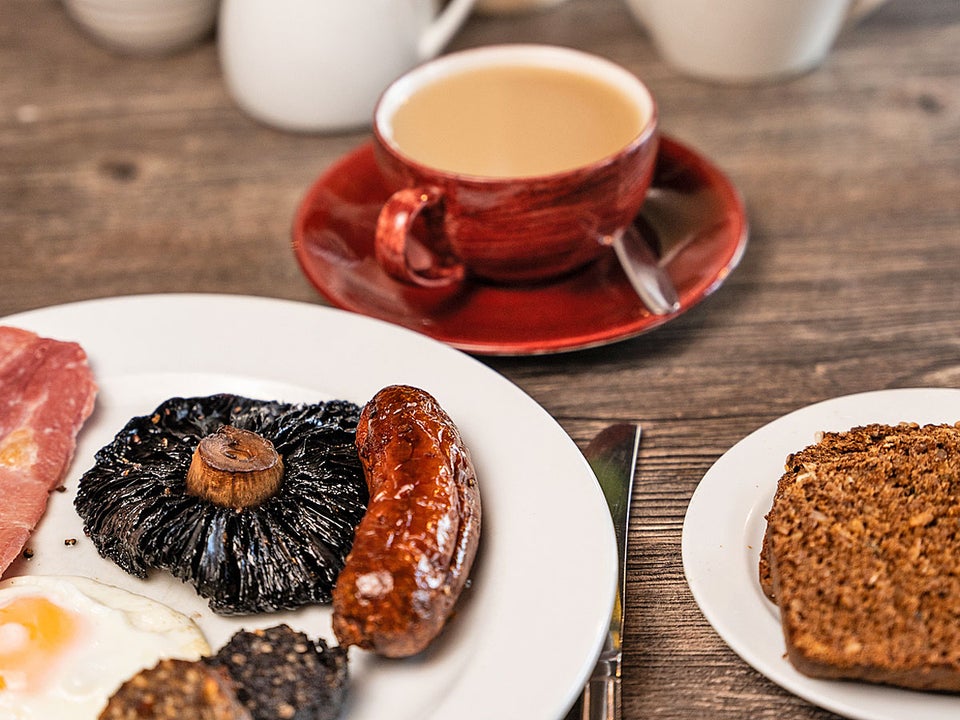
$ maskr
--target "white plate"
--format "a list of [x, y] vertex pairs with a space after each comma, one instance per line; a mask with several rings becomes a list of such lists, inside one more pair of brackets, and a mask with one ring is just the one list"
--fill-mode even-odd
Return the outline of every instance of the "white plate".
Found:
[[788, 454], [815, 442], [818, 431], [841, 431], [873, 422], [893, 424], [903, 421], [935, 423], [960, 421], [960, 389], [900, 389], [863, 393], [829, 400], [797, 410], [764, 426], [736, 444], [714, 464], [701, 481], [688, 506], [683, 528], [682, 551], [685, 573], [692, 592], [708, 621], [737, 654], [769, 679], [810, 702], [844, 716], [861, 720], [943, 720], [960, 717], [960, 696], [917, 692], [861, 683], [811, 679], [797, 672], [784, 656], [785, 648], [776, 606], [765, 597], [759, 584], [757, 567], [767, 513]]
[[[542, 408], [515, 386], [474, 359], [421, 335], [361, 316], [319, 306], [260, 298], [208, 295], [160, 295], [97, 300], [27, 312], [0, 321], [60, 339], [79, 341], [88, 353], [100, 390], [95, 412], [82, 431], [64, 493], [53, 493], [48, 511], [30, 542], [35, 557], [18, 561], [8, 574], [80, 574], [156, 598], [195, 617], [215, 649], [240, 627], [268, 626], [282, 621], [334, 642], [328, 607], [242, 619], [215, 617], [192, 589], [162, 572], [143, 582], [98, 556], [72, 506], [77, 479], [93, 462], [93, 456], [132, 416], [146, 414], [168, 397], [231, 392], [264, 399], [307, 402], [340, 397], [361, 404], [382, 387], [395, 382], [416, 385], [433, 394], [455, 420], [472, 451], [480, 481], [483, 510], [482, 540], [473, 580], [445, 634], [421, 657], [403, 661], [380, 660], [354, 648], [350, 653], [351, 697], [345, 720], [394, 720], [515, 718], [557, 720], [572, 703], [592, 667], [607, 628], [616, 579], [616, 554], [612, 523], [593, 474], [575, 444]], [[63, 544], [69, 538], [79, 539], [73, 548]]]

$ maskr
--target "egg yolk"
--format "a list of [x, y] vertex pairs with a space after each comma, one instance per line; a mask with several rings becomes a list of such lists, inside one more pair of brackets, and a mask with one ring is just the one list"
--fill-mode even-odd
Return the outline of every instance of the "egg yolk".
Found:
[[43, 678], [55, 660], [73, 642], [79, 631], [78, 618], [46, 598], [38, 597], [18, 597], [0, 608], [0, 692], [8, 688], [30, 688], [42, 684]]

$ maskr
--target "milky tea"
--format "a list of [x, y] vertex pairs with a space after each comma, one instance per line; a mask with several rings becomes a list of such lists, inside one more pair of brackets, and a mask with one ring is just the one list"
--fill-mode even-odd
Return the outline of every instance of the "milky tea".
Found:
[[616, 153], [639, 135], [650, 120], [647, 111], [618, 87], [592, 76], [567, 69], [535, 66], [495, 65], [452, 73], [421, 87], [397, 107], [391, 121], [393, 142], [404, 154], [422, 164], [451, 173], [500, 178], [523, 177], [552, 174], [587, 165]]

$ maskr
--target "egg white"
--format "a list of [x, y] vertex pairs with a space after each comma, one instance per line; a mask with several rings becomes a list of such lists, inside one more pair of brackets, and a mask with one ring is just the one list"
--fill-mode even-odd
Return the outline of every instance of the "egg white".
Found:
[[[75, 640], [55, 649], [53, 657], [43, 657], [44, 671], [30, 681], [15, 670], [0, 671], [0, 718], [15, 720], [95, 720], [110, 696], [126, 679], [163, 658], [194, 660], [210, 653], [210, 648], [200, 629], [188, 617], [152, 599], [82, 577], [54, 576], [22, 576], [0, 582], [0, 609], [18, 598], [42, 598], [63, 609], [76, 620], [79, 631]], [[0, 619], [0, 650], [22, 644], [29, 649], [24, 626]]]

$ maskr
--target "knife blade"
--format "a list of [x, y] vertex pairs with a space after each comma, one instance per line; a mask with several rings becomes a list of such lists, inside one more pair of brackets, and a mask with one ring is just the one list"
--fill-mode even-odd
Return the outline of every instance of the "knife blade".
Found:
[[615, 530], [618, 564], [617, 588], [608, 633], [593, 673], [584, 688], [581, 700], [581, 720], [620, 720], [622, 716], [621, 701], [621, 688], [622, 634], [624, 619], [625, 569], [630, 505], [638, 451], [642, 428], [637, 424], [623, 423], [607, 427], [588, 444], [584, 454], [597, 478], [607, 502]]

